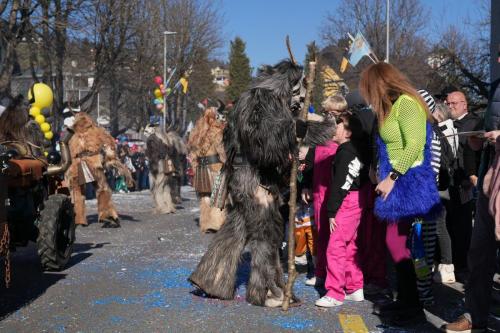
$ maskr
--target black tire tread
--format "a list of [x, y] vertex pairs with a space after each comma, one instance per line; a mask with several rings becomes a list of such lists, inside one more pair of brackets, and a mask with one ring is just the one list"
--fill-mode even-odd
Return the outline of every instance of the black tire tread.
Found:
[[[45, 206], [40, 215], [39, 232], [37, 240], [38, 254], [40, 258], [42, 269], [50, 271], [59, 271], [63, 269], [69, 260], [72, 252], [73, 245], [75, 238], [75, 224], [74, 219], [73, 206], [69, 197], [62, 194], [56, 194], [50, 196], [44, 204]], [[71, 217], [70, 226], [70, 243], [64, 256], [57, 251], [57, 244], [56, 240], [57, 226], [61, 217], [59, 212], [63, 209], [68, 209], [71, 213], [66, 217]]]

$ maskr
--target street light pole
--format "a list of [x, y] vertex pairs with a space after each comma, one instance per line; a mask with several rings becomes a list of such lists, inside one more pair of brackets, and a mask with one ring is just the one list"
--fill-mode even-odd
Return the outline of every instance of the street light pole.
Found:
[[390, 5], [390, 0], [387, 0], [386, 5], [386, 57], [385, 62], [388, 63], [389, 63], [389, 53], [390, 49], [389, 42], [390, 41], [389, 36], [389, 31], [390, 27], [389, 23]]
[[[164, 58], [163, 79], [163, 84], [166, 85], [167, 78], [167, 35], [173, 35], [177, 33], [178, 32], [167, 31], [163, 31], [164, 37]], [[166, 115], [167, 109], [166, 96], [164, 96], [163, 112], [162, 123], [162, 128], [164, 132], [166, 129]], [[164, 86], [165, 90], [168, 87]]]

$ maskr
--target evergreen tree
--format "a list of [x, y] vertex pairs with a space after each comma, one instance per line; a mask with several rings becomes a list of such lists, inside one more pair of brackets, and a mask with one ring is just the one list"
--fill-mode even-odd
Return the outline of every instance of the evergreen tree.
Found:
[[324, 98], [323, 95], [323, 87], [322, 66], [320, 56], [320, 51], [314, 41], [307, 45], [307, 52], [304, 64], [306, 75], [307, 75], [309, 68], [309, 62], [315, 59], [316, 61], [316, 73], [314, 83], [314, 88], [312, 92], [311, 100], [311, 104], [314, 108], [314, 109], [317, 114], [321, 109], [321, 104]]
[[234, 41], [231, 41], [231, 48], [229, 58], [229, 85], [226, 91], [229, 99], [233, 101], [237, 99], [247, 88], [251, 80], [251, 71], [249, 59], [245, 53], [245, 42], [237, 36]]

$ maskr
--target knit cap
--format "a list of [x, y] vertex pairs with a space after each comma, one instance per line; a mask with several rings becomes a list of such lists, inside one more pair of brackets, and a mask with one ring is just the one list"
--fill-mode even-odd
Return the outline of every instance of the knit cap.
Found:
[[418, 90], [419, 94], [421, 95], [428, 107], [431, 113], [432, 113], [436, 110], [435, 109], [436, 104], [434, 99], [430, 94], [428, 91], [421, 89], [422, 90]]

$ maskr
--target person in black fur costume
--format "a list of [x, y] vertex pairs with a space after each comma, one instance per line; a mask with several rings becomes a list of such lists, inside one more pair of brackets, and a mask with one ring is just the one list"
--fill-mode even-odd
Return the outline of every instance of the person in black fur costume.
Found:
[[274, 307], [282, 305], [284, 280], [278, 252], [283, 239], [283, 220], [278, 209], [282, 202], [279, 190], [290, 171], [291, 160], [298, 150], [296, 136], [305, 137], [303, 142], [310, 145], [322, 143], [333, 136], [331, 122], [305, 122], [297, 120], [305, 95], [303, 68], [286, 59], [274, 66], [265, 66], [259, 72], [257, 78], [248, 91], [241, 95], [234, 109], [229, 115], [228, 124], [224, 133], [224, 143], [227, 159], [225, 170], [228, 174], [228, 197], [226, 222], [215, 236], [197, 267], [188, 280], [208, 295], [222, 299], [233, 299], [235, 291], [236, 272], [242, 253], [246, 247], [251, 252], [251, 271], [247, 289], [247, 301], [254, 305]]
[[147, 143], [146, 156], [149, 161], [150, 178], [151, 186], [150, 186], [155, 204], [155, 213], [162, 214], [175, 213], [176, 209], [175, 205], [182, 203], [181, 194], [181, 178], [184, 173], [183, 160], [188, 152], [185, 144], [179, 134], [175, 130], [162, 131], [160, 127], [148, 125], [144, 132], [147, 137], [146, 145]]

